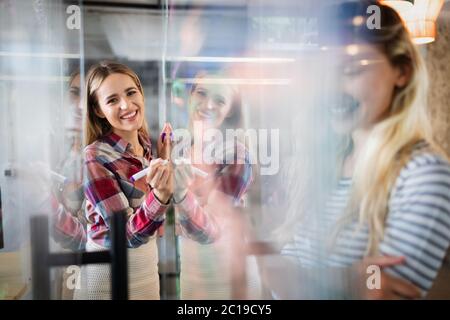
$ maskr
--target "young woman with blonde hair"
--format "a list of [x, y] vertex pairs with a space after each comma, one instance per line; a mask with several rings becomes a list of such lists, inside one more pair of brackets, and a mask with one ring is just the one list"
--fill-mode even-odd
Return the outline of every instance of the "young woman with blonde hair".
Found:
[[[250, 152], [241, 137], [237, 136], [227, 141], [226, 130], [243, 129], [242, 100], [239, 87], [223, 80], [227, 78], [228, 73], [222, 70], [197, 73], [189, 94], [189, 130], [192, 141], [188, 141], [187, 156], [192, 164], [207, 173], [207, 177], [193, 175], [191, 165], [175, 167], [175, 176], [174, 201], [180, 235], [180, 299], [225, 299], [260, 298], [260, 281], [254, 257], [246, 257], [245, 244], [250, 238], [247, 217], [245, 213], [245, 199], [254, 179], [254, 169], [250, 159]], [[199, 216], [203, 217], [201, 226], [192, 219]]]
[[[401, 19], [393, 9], [374, 1], [361, 1], [341, 4], [324, 22], [327, 26], [325, 36], [346, 46], [345, 54], [340, 57], [342, 92], [339, 99], [330, 108], [333, 131], [341, 137], [337, 161], [339, 174], [319, 221], [313, 211], [306, 220], [304, 212], [290, 212], [298, 220], [291, 241], [284, 245], [282, 252], [285, 256], [293, 257], [300, 268], [323, 266], [329, 268], [331, 277], [341, 284], [331, 289], [319, 292], [319, 296], [336, 298], [353, 297], [352, 291], [360, 288], [357, 297], [386, 299], [401, 298], [417, 298], [425, 296], [432, 286], [440, 269], [445, 267], [443, 263], [450, 241], [450, 167], [446, 156], [434, 142], [427, 109], [427, 76], [424, 62]], [[381, 28], [369, 29], [365, 22], [356, 25], [354, 17], [367, 18], [367, 8], [373, 4], [380, 8]], [[370, 290], [366, 286], [366, 267], [371, 264], [381, 266], [381, 288]], [[334, 270], [354, 270], [347, 279], [353, 279], [351, 290], [342, 288], [343, 275], [336, 277]], [[360, 266], [355, 269], [345, 269], [351, 266]], [[355, 270], [364, 270], [359, 275]], [[298, 214], [303, 215], [301, 222]]]
[[[155, 232], [162, 225], [173, 190], [173, 176], [170, 163], [164, 164], [163, 159], [169, 158], [170, 139], [165, 139], [163, 144], [158, 138], [158, 159], [153, 159], [145, 115], [144, 92], [137, 74], [123, 64], [105, 61], [91, 67], [86, 78], [86, 95], [87, 117], [85, 130], [84, 171], [84, 183], [86, 203], [87, 235], [86, 251], [107, 250], [110, 245], [110, 217], [118, 212], [127, 212], [126, 232], [129, 258], [129, 299], [159, 299], [158, 255]], [[82, 268], [81, 290], [77, 290], [75, 297], [83, 299], [110, 299], [110, 271], [108, 265], [90, 265]], [[146, 167], [151, 167], [146, 178], [134, 182], [130, 181], [131, 176]], [[167, 125], [163, 130], [168, 133]]]

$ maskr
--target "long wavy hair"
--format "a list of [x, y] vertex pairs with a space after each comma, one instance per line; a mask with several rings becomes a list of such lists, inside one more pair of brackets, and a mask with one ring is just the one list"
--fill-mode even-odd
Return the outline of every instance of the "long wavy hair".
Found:
[[[111, 132], [112, 128], [107, 120], [98, 116], [95, 111], [99, 108], [99, 105], [96, 92], [103, 82], [109, 75], [118, 73], [130, 76], [133, 80], [138, 89], [144, 98], [143, 89], [139, 78], [136, 73], [127, 66], [123, 64], [111, 61], [103, 61], [94, 65], [89, 69], [86, 81], [85, 99], [86, 107], [86, 113], [87, 119], [85, 123], [85, 145], [89, 145], [103, 136]], [[144, 117], [143, 125], [138, 131], [139, 135], [146, 139], [149, 139], [148, 126]]]
[[[427, 97], [428, 87], [428, 77], [424, 61], [412, 39], [402, 20], [395, 10], [376, 1], [362, 1], [362, 2], [346, 4], [358, 15], [363, 16], [369, 5], [377, 5], [380, 9], [381, 17], [381, 29], [368, 30], [365, 24], [361, 25], [362, 30], [353, 34], [357, 40], [376, 46], [387, 58], [392, 66], [406, 70], [410, 73], [409, 80], [405, 86], [395, 88], [388, 115], [374, 126], [355, 164], [351, 194], [346, 214], [340, 224], [357, 215], [360, 224], [367, 223], [369, 230], [369, 237], [366, 251], [366, 255], [373, 255], [378, 253], [378, 246], [384, 235], [386, 218], [388, 214], [388, 204], [391, 191], [401, 169], [411, 157], [414, 148], [420, 141], [425, 141], [430, 145], [430, 149], [446, 157], [445, 152], [434, 142], [428, 111]], [[351, 149], [351, 140], [347, 136], [346, 140]]]
[[[352, 187], [346, 212], [335, 228], [333, 240], [345, 224], [356, 217], [361, 225], [366, 224], [369, 229], [369, 238], [366, 249], [366, 255], [375, 255], [378, 251], [378, 246], [384, 235], [390, 193], [402, 167], [410, 160], [414, 147], [421, 141], [426, 141], [432, 150], [444, 157], [449, 158], [434, 141], [428, 111], [427, 99], [428, 85], [428, 77], [424, 61], [399, 15], [392, 8], [373, 0], [365, 0], [342, 3], [334, 7], [324, 30], [319, 30], [327, 41], [337, 41], [341, 44], [355, 44], [362, 43], [376, 46], [387, 58], [391, 65], [409, 72], [409, 79], [406, 85], [395, 89], [387, 116], [374, 126], [355, 164], [352, 180]], [[365, 22], [355, 26], [354, 17], [367, 17], [367, 7], [375, 4], [380, 10], [381, 28], [369, 29]], [[343, 164], [345, 159], [352, 151], [353, 142], [350, 133], [343, 136], [337, 144], [336, 156], [338, 165]], [[298, 222], [303, 213], [296, 213]], [[293, 191], [301, 195], [303, 191]], [[292, 218], [289, 223], [292, 231]], [[337, 169], [339, 176], [342, 169]], [[296, 177], [297, 181], [303, 177]], [[291, 189], [298, 190], [298, 186]]]

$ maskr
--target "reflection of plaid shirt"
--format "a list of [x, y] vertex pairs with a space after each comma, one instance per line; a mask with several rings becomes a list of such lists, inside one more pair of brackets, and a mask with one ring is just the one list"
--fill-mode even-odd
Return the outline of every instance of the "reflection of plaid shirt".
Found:
[[[212, 186], [207, 181], [202, 178], [195, 178], [193, 183], [188, 191], [186, 196], [180, 203], [176, 205], [176, 210], [178, 214], [178, 224], [181, 228], [183, 235], [201, 243], [210, 243], [216, 241], [220, 234], [220, 229], [214, 219], [214, 213], [207, 212], [198, 201], [197, 196], [200, 193], [204, 193], [206, 185], [206, 197], [208, 197], [210, 192], [214, 190], [220, 192], [229, 197], [231, 201], [221, 205], [232, 207], [240, 206], [243, 202], [243, 198], [252, 182], [253, 175], [249, 152], [244, 145], [240, 143], [236, 143], [232, 149], [224, 150], [224, 159], [223, 164], [214, 164], [214, 174], [209, 175], [206, 179], [214, 179]], [[227, 160], [231, 158], [233, 161]]]
[[83, 200], [84, 198], [82, 184], [78, 188], [66, 196], [61, 195], [58, 197], [52, 194], [51, 199], [51, 203], [53, 211], [52, 222], [53, 239], [60, 244], [64, 248], [77, 251], [84, 250], [86, 243], [86, 220], [83, 215]]
[[53, 191], [50, 198], [53, 211], [52, 220], [52, 235], [54, 240], [64, 248], [77, 251], [84, 250], [86, 242], [86, 220], [84, 216], [84, 193], [81, 176], [82, 159], [81, 150], [77, 152], [72, 151], [62, 164], [58, 171], [62, 175], [67, 179], [65, 183], [53, 186]]
[[88, 237], [97, 244], [109, 248], [110, 241], [109, 236], [110, 216], [117, 212], [127, 212], [128, 218], [126, 227], [127, 243], [129, 247], [137, 247], [147, 242], [148, 240], [162, 224], [165, 218], [165, 213], [168, 206], [161, 204], [154, 195], [144, 178], [132, 183], [130, 177], [149, 165], [151, 158], [151, 149], [149, 141], [140, 136], [140, 142], [144, 148], [144, 157], [137, 157], [130, 151], [131, 145], [118, 135], [111, 133], [98, 140], [85, 148], [85, 177], [86, 217], [88, 221]]

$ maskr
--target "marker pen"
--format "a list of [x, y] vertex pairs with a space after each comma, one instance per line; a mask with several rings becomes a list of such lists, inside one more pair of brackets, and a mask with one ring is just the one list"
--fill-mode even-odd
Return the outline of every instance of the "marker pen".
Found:
[[[167, 132], [164, 132], [161, 134], [161, 139], [163, 143], [167, 134], [165, 133]], [[174, 141], [174, 137], [173, 132], [170, 132], [170, 141], [174, 142], [172, 141]]]
[[[208, 175], [208, 173], [204, 172], [204, 171], [193, 166], [191, 166], [191, 168], [194, 174], [203, 178], [206, 178]], [[175, 165], [188, 164], [190, 164], [190, 160], [185, 158], [179, 158], [174, 160]]]
[[[149, 166], [133, 175], [130, 179], [133, 183], [134, 182], [146, 176], [149, 170]], [[208, 175], [208, 173], [204, 172], [204, 171], [193, 166], [191, 168], [194, 174], [195, 174], [205, 179]], [[174, 162], [177, 166], [183, 163], [186, 164], [190, 164], [189, 160], [185, 159], [175, 159]], [[163, 160], [163, 165], [167, 164], [169, 160]]]
[[[134, 182], [142, 178], [147, 175], [148, 171], [150, 170], [150, 166], [140, 171], [133, 175], [130, 179], [133, 183]], [[168, 162], [168, 160], [163, 160], [162, 163], [162, 165], [166, 165]], [[154, 161], [153, 159], [152, 161]]]
[[52, 170], [49, 170], [50, 173], [53, 179], [54, 179], [59, 183], [64, 184], [67, 180], [68, 179], [64, 176]]

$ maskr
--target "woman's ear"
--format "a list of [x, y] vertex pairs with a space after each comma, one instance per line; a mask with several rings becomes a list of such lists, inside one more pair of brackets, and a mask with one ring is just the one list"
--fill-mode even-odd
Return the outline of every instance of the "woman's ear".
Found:
[[402, 64], [397, 67], [397, 70], [395, 82], [395, 86], [398, 88], [402, 88], [406, 86], [409, 82], [411, 78], [412, 73], [412, 69], [410, 65], [408, 64]]
[[100, 108], [101, 107], [95, 106], [94, 109], [94, 113], [100, 118], [106, 118], [106, 117]]

